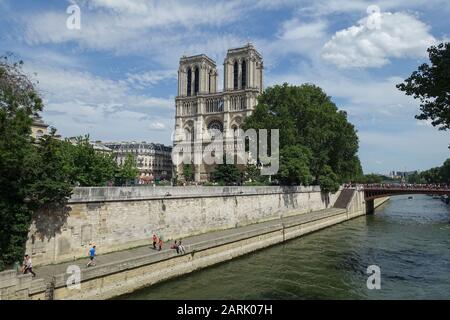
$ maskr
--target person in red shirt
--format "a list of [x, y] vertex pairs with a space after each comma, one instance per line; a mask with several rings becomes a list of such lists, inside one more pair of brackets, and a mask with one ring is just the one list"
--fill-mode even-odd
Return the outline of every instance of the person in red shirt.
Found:
[[152, 238], [153, 242], [153, 249], [156, 249], [156, 245], [158, 241], [158, 239], [156, 235], [154, 233]]

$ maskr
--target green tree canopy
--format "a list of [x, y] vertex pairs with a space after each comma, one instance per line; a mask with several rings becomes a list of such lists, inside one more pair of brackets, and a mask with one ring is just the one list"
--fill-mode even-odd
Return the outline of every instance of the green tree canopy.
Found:
[[420, 120], [431, 120], [432, 125], [437, 127], [441, 130], [446, 130], [450, 128], [450, 43], [442, 43], [437, 46], [432, 46], [428, 49], [429, 59], [431, 64], [424, 63], [415, 71], [402, 83], [397, 85], [398, 89], [413, 97], [421, 102], [420, 108], [421, 113], [415, 117]]
[[443, 165], [439, 167], [435, 167], [428, 170], [426, 170], [420, 173], [420, 177], [424, 182], [429, 183], [444, 183], [448, 185], [450, 185], [450, 158], [448, 158], [443, 164]]
[[118, 168], [117, 177], [121, 184], [126, 183], [124, 184], [128, 184], [129, 181], [133, 181], [137, 178], [139, 174], [139, 170], [136, 166], [135, 158], [132, 154], [128, 154], [125, 159], [124, 163]]
[[[361, 165], [357, 155], [358, 147], [358, 138], [354, 126], [348, 122], [346, 112], [338, 110], [336, 106], [320, 87], [310, 84], [304, 84], [300, 86], [293, 86], [286, 84], [278, 85], [266, 89], [264, 93], [259, 97], [258, 104], [251, 116], [246, 119], [244, 128], [265, 129], [280, 129], [280, 154], [286, 155], [282, 159], [278, 178], [285, 183], [306, 183], [321, 184], [331, 191], [336, 191], [340, 182], [348, 182], [362, 175]], [[298, 179], [291, 179], [286, 175], [290, 172], [298, 172]], [[304, 156], [299, 156], [298, 152], [303, 152]], [[312, 179], [308, 179], [308, 171]], [[294, 146], [299, 148], [293, 149]]]
[[226, 155], [223, 158], [223, 163], [216, 166], [212, 174], [212, 180], [220, 184], [227, 185], [232, 185], [240, 183], [242, 179], [240, 171], [236, 164], [232, 163], [230, 164], [226, 163]]
[[64, 142], [64, 156], [68, 167], [71, 173], [71, 179], [74, 185], [81, 186], [105, 186], [108, 182], [113, 181], [118, 168], [113, 155], [100, 152], [97, 152], [89, 141], [89, 136], [85, 136], [83, 137], [77, 137], [75, 141], [71, 141], [67, 139]]
[[35, 141], [31, 136], [32, 117], [42, 110], [43, 105], [34, 84], [23, 72], [21, 68], [22, 62], [12, 62], [7, 58], [0, 58], [0, 65], [0, 270], [16, 261], [21, 261], [24, 250], [33, 211], [55, 204], [63, 204], [71, 194], [70, 176], [60, 151], [60, 142], [54, 139], [55, 130], [51, 135]]
[[193, 165], [191, 164], [184, 164], [183, 167], [183, 176], [185, 180], [185, 181], [189, 182], [194, 180], [194, 174]]

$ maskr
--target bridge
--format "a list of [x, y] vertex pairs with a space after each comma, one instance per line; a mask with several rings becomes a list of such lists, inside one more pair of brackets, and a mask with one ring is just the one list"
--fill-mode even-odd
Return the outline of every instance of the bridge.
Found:
[[365, 199], [366, 201], [375, 199], [383, 197], [399, 195], [414, 194], [419, 194], [442, 195], [450, 195], [450, 188], [446, 186], [439, 186], [417, 185], [412, 184], [404, 185], [389, 185], [381, 184], [379, 185], [364, 185], [363, 187]]
[[363, 191], [366, 208], [366, 213], [370, 214], [374, 212], [374, 199], [399, 195], [418, 194], [441, 195], [450, 195], [450, 188], [446, 185], [433, 185], [411, 184], [367, 184], [365, 185], [349, 185], [345, 186], [336, 202], [335, 207], [342, 208], [340, 207], [345, 207], [352, 197], [354, 190]]

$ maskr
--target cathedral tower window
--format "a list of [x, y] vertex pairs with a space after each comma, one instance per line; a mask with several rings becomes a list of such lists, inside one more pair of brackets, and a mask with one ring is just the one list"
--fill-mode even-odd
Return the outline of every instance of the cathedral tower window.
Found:
[[190, 68], [189, 67], [187, 74], [187, 96], [191, 96], [191, 92], [192, 76], [192, 72]]
[[238, 64], [237, 60], [234, 64], [233, 72], [234, 74], [234, 88], [235, 90], [238, 89]]
[[196, 95], [199, 91], [199, 70], [198, 66], [195, 70], [195, 77], [194, 88], [194, 92]]
[[242, 69], [242, 73], [241, 77], [242, 89], [245, 89], [247, 85], [247, 76], [246, 78], [247, 70], [246, 62], [247, 61], [243, 60], [241, 68]]

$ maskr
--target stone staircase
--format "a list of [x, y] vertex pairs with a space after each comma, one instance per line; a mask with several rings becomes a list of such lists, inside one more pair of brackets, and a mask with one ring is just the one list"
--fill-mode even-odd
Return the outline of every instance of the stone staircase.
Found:
[[335, 208], [346, 209], [348, 205], [352, 199], [355, 192], [355, 190], [353, 189], [343, 189], [340, 194], [333, 207]]

